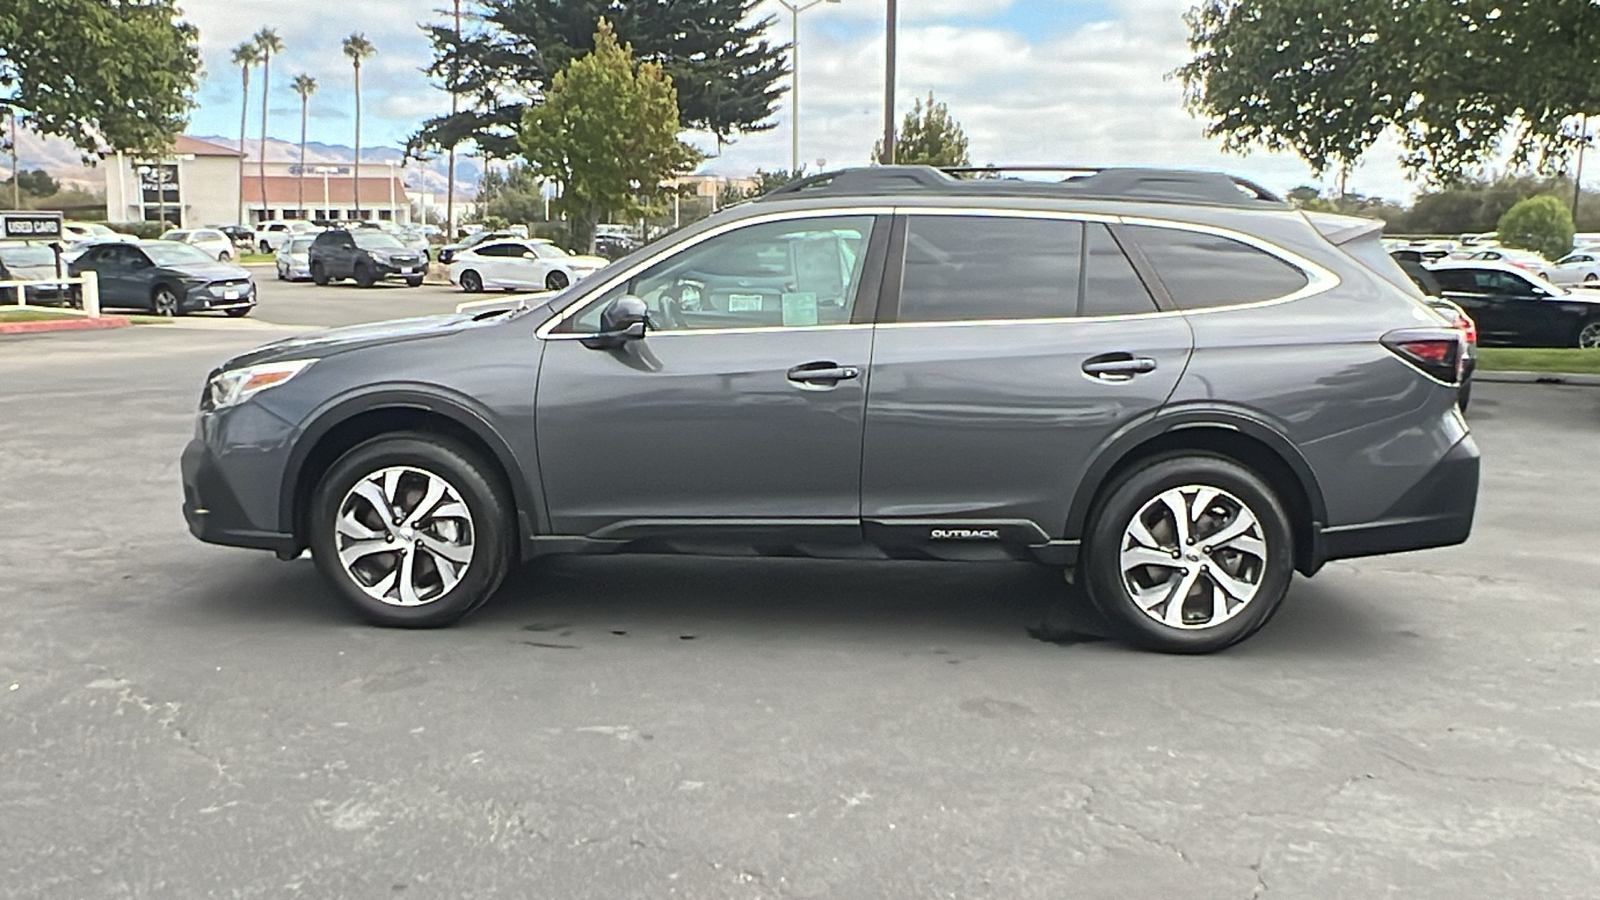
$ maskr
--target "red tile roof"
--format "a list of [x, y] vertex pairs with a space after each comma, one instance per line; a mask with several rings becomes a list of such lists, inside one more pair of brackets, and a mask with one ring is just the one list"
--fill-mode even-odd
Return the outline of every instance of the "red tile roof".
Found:
[[[384, 176], [370, 177], [362, 176], [361, 181], [361, 199], [364, 206], [375, 207], [388, 205], [391, 183], [396, 204], [401, 206], [409, 201], [402, 179]], [[299, 204], [301, 179], [296, 176], [268, 175], [264, 178], [267, 204], [271, 206]], [[327, 205], [346, 207], [354, 204], [354, 179], [349, 176], [328, 175], [326, 179], [327, 187]], [[324, 203], [324, 175], [308, 174], [303, 179], [304, 201], [307, 206], [323, 207]], [[260, 207], [262, 195], [262, 180], [254, 173], [247, 170], [241, 185], [241, 196], [247, 206]]]

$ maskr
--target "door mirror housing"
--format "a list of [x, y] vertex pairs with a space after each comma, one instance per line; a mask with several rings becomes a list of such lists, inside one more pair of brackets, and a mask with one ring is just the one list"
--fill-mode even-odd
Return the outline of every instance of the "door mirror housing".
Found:
[[646, 336], [649, 320], [649, 310], [644, 301], [635, 295], [627, 294], [612, 301], [601, 313], [601, 329], [599, 334], [583, 340], [584, 345], [593, 349], [614, 349], [630, 341], [641, 340]]

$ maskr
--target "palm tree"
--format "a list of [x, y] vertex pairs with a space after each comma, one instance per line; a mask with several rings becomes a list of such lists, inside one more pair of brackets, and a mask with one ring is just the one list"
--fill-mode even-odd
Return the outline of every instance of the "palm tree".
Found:
[[260, 145], [258, 149], [258, 180], [262, 205], [262, 216], [263, 222], [267, 217], [268, 204], [265, 185], [265, 142], [267, 138], [270, 80], [270, 62], [272, 54], [284, 51], [284, 45], [274, 29], [263, 27], [252, 38], [260, 54], [263, 68], [262, 87], [262, 120]]
[[343, 53], [352, 60], [354, 74], [355, 110], [355, 144], [353, 194], [357, 220], [362, 218], [359, 189], [361, 144], [360, 135], [361, 113], [360, 78], [362, 61], [374, 55], [376, 50], [361, 32], [353, 33], [342, 41]]
[[305, 171], [307, 117], [309, 97], [318, 89], [316, 80], [303, 72], [292, 80], [292, 88], [300, 96], [302, 105], [300, 149], [299, 147], [299, 170], [297, 190], [297, 205], [301, 218], [309, 218], [305, 214], [303, 191], [303, 182]]
[[231, 62], [241, 68], [243, 89], [241, 107], [241, 122], [239, 144], [238, 176], [241, 188], [237, 203], [237, 224], [244, 225], [244, 209], [242, 195], [242, 183], [246, 150], [245, 145], [250, 70], [260, 59], [260, 51], [253, 39], [242, 43], [233, 49]]

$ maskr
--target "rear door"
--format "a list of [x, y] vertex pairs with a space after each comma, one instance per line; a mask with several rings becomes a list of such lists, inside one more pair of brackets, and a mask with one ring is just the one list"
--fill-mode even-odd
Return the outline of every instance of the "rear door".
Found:
[[908, 214], [898, 223], [883, 317], [876, 331], [866, 418], [862, 476], [862, 515], [872, 539], [940, 554], [956, 540], [1032, 544], [1062, 537], [1072, 497], [1094, 450], [1126, 423], [1162, 405], [1173, 391], [1192, 350], [1191, 331], [1183, 316], [1161, 312], [1106, 221], [1080, 218], [954, 211]]

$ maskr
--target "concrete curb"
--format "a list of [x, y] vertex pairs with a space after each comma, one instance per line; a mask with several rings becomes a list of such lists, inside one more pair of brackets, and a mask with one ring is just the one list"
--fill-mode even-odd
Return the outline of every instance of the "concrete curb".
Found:
[[1473, 374], [1473, 381], [1497, 383], [1528, 384], [1532, 383], [1545, 384], [1558, 384], [1600, 387], [1600, 375], [1572, 373], [1553, 373], [1518, 371], [1487, 371], [1480, 369]]
[[105, 316], [100, 318], [80, 318], [26, 322], [0, 323], [0, 335], [9, 334], [108, 329], [132, 326], [132, 322], [128, 318], [121, 316]]

